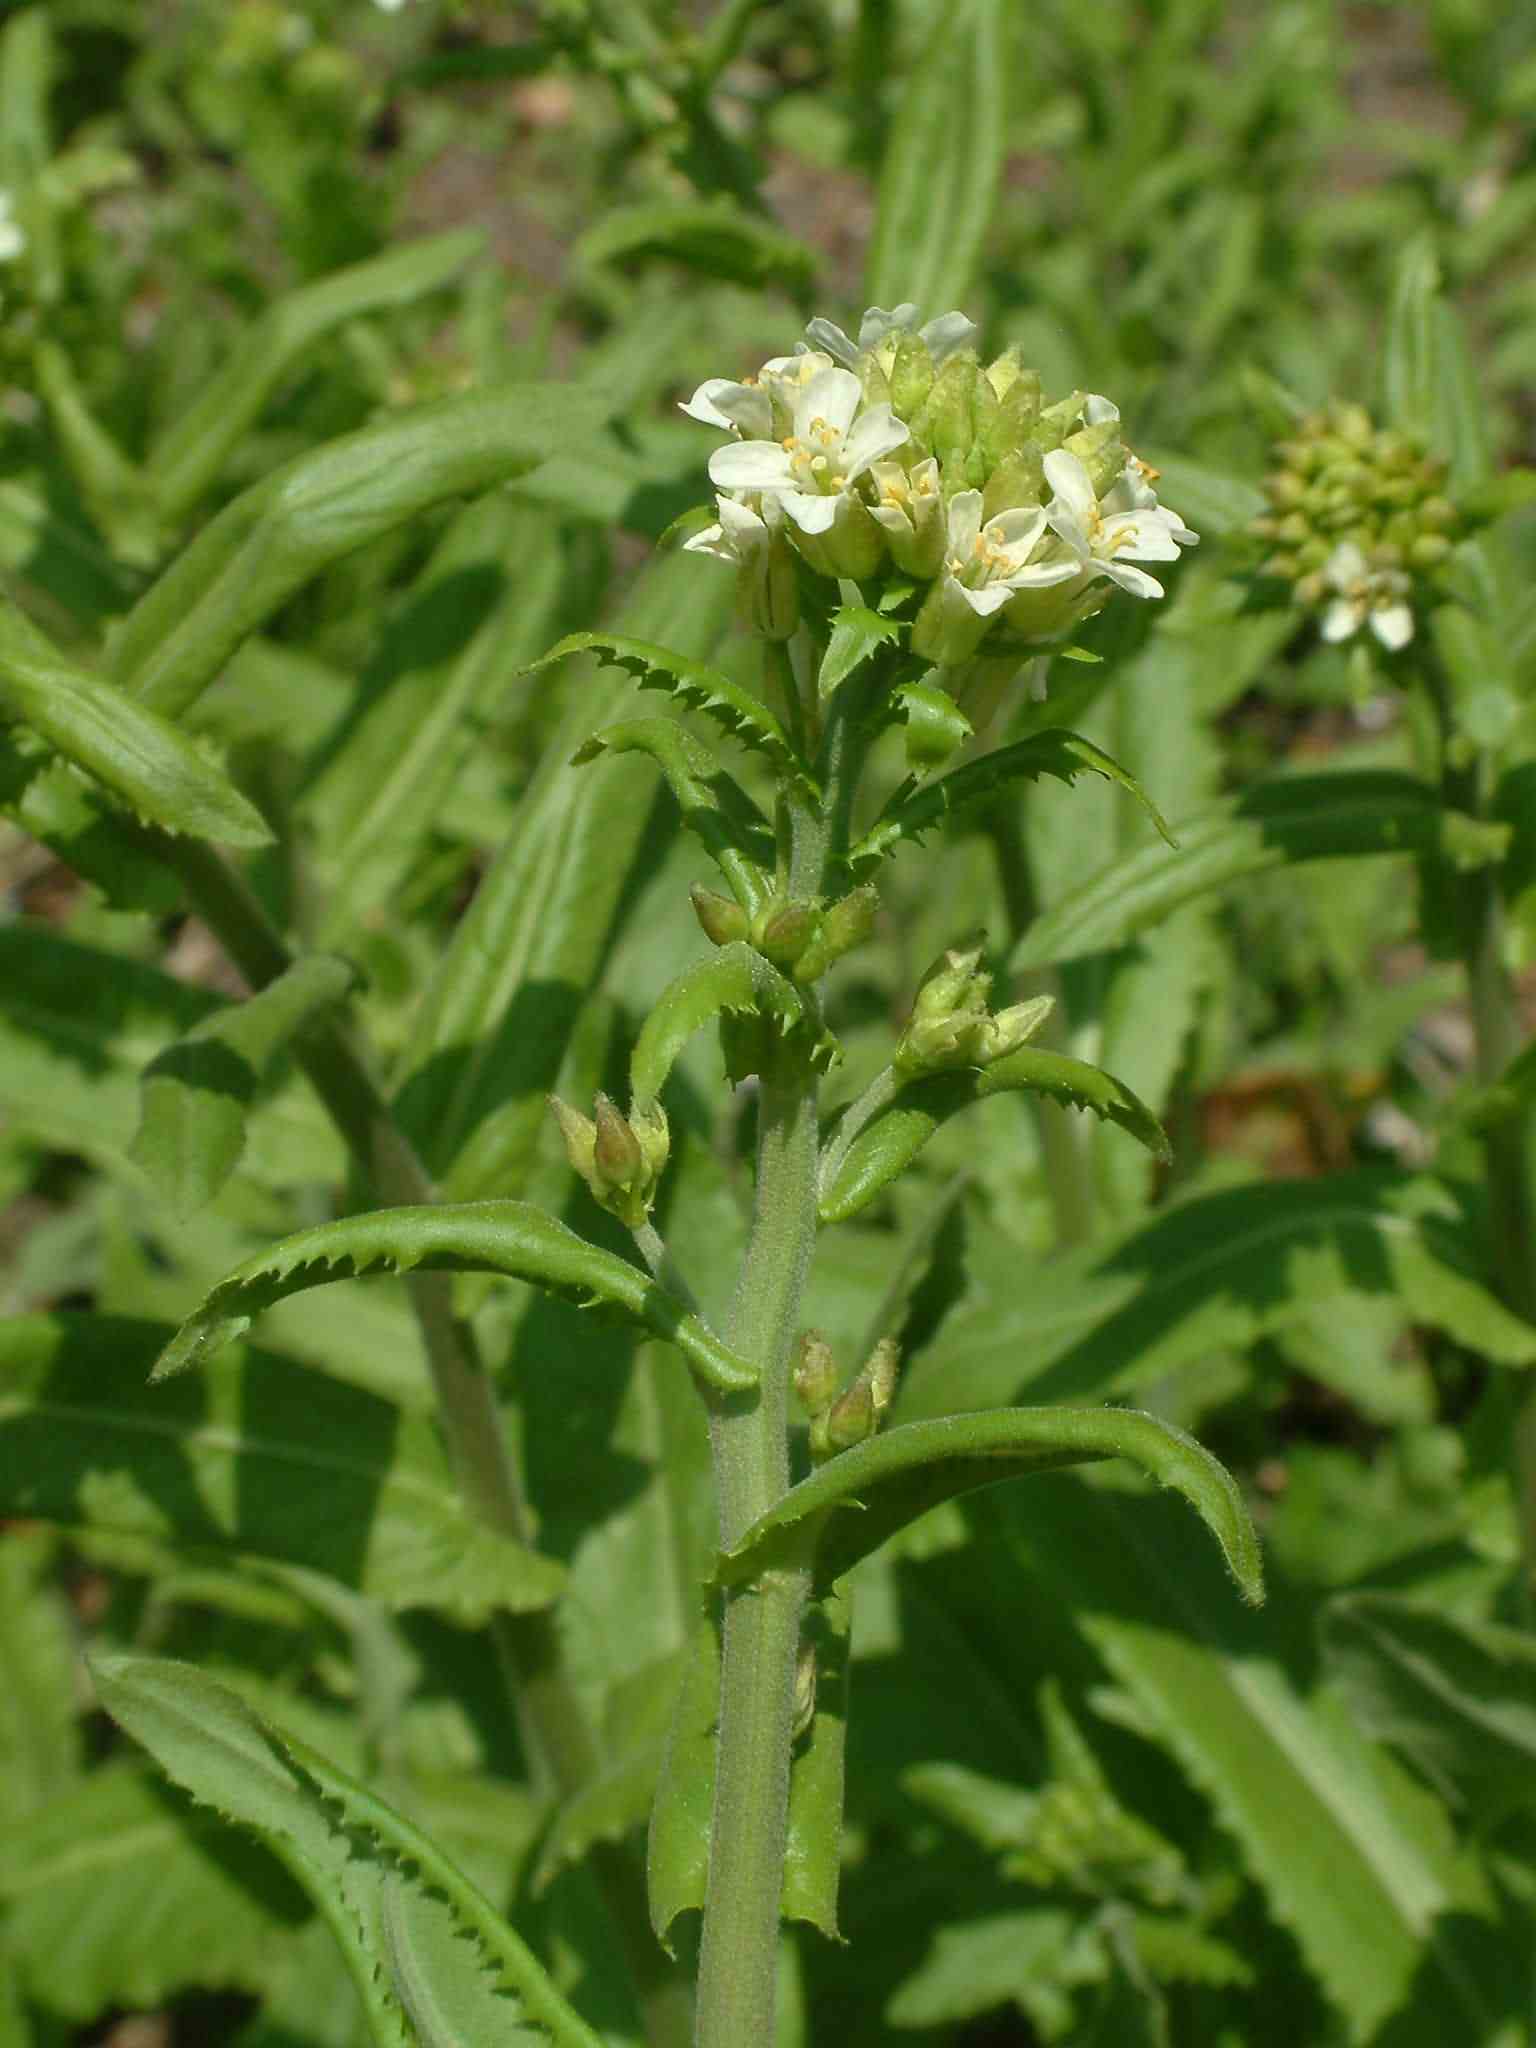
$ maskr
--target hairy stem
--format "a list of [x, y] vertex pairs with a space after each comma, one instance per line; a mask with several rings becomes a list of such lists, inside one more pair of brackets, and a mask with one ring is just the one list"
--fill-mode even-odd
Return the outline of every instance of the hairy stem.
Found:
[[[453, 1313], [450, 1275], [419, 1271], [407, 1277], [454, 1475], [472, 1511], [489, 1525], [523, 1544], [532, 1540], [531, 1521], [491, 1385], [471, 1332]], [[590, 1781], [601, 1765], [597, 1743], [564, 1668], [559, 1636], [549, 1613], [496, 1614], [490, 1626], [498, 1663], [504, 1675], [532, 1779], [544, 1791], [569, 1795]], [[376, 1086], [343, 1024], [326, 1019], [298, 1042], [295, 1054], [376, 1195], [385, 1206], [423, 1205], [436, 1199], [430, 1176]], [[626, 1850], [611, 1843], [593, 1853], [593, 1868], [626, 1953], [650, 2048], [683, 2048], [691, 2034], [691, 1996], [651, 1935], [643, 1872]], [[193, 904], [253, 989], [266, 986], [293, 964], [289, 950], [240, 876], [209, 846], [157, 835], [160, 855], [178, 874]]]

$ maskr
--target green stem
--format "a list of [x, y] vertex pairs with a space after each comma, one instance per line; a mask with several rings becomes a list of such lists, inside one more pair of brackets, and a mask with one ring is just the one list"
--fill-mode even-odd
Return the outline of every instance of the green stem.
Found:
[[[777, 1572], [730, 1594], [724, 1612], [716, 1786], [698, 1984], [697, 2048], [743, 2048], [772, 2042], [794, 1711], [794, 1675], [807, 1582], [804, 1573]], [[722, 1548], [731, 1546], [789, 1487], [787, 1412], [791, 1360], [816, 1231], [817, 1077], [798, 1055], [781, 1044], [760, 1077], [756, 1191], [752, 1224], [729, 1326], [730, 1342], [762, 1366], [762, 1382], [753, 1395], [715, 1403], [711, 1427]], [[830, 786], [825, 812], [792, 808], [789, 872], [792, 893], [816, 893], [826, 859], [829, 823], [838, 799]]]
[[[450, 1275], [420, 1271], [407, 1277], [455, 1477], [476, 1516], [522, 1544], [532, 1541], [532, 1526], [491, 1384], [470, 1331], [453, 1313]], [[539, 1612], [493, 1616], [491, 1631], [534, 1783], [541, 1790], [568, 1796], [593, 1780], [602, 1761], [584, 1710], [564, 1670], [561, 1644], [551, 1615]], [[390, 1207], [429, 1203], [436, 1198], [430, 1176], [378, 1090], [343, 1025], [333, 1020], [317, 1024], [296, 1046], [296, 1056], [381, 1202]], [[593, 1853], [593, 1868], [626, 1953], [651, 2048], [682, 2048], [691, 2035], [691, 1997], [651, 1935], [642, 1869], [625, 1849], [609, 1843]], [[156, 835], [157, 851], [178, 874], [193, 904], [252, 987], [264, 987], [292, 965], [291, 954], [240, 875], [207, 845]]]

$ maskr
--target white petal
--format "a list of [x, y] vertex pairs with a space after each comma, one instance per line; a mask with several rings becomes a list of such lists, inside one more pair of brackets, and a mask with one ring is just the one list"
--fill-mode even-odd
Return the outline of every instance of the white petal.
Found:
[[981, 523], [982, 495], [980, 491], [972, 489], [956, 493], [950, 502], [948, 516], [948, 535], [950, 552], [964, 562], [969, 561], [973, 554]]
[[[1368, 564], [1359, 546], [1352, 542], [1344, 542], [1336, 546], [1325, 565], [1324, 573], [1327, 581], [1340, 591], [1346, 591], [1368, 575]], [[1344, 634], [1334, 634], [1332, 638], [1343, 638]]]
[[[1096, 494], [1085, 467], [1077, 457], [1063, 448], [1047, 452], [1043, 461], [1044, 473], [1058, 503], [1049, 508], [1048, 513], [1063, 512], [1077, 528], [1084, 531], [1091, 526], [1097, 506]], [[1050, 518], [1059, 533], [1062, 529], [1055, 516]]]
[[896, 419], [889, 405], [883, 403], [866, 410], [854, 423], [844, 439], [840, 465], [849, 482], [857, 479], [874, 462], [909, 440], [910, 434], [906, 424]]
[[1021, 507], [1007, 509], [987, 522], [987, 530], [1008, 556], [1010, 569], [1023, 566], [1038, 543], [1046, 527], [1046, 516], [1043, 507]]
[[900, 538], [915, 538], [915, 528], [907, 511], [897, 504], [882, 502], [868, 508], [872, 516], [884, 529]]
[[1093, 551], [1107, 559], [1140, 561], [1174, 561], [1178, 559], [1178, 547], [1164, 524], [1142, 513], [1121, 513], [1104, 519]]
[[952, 587], [972, 610], [980, 616], [991, 616], [1007, 603], [1014, 593], [1006, 583], [994, 582], [974, 589], [951, 579]]
[[1009, 573], [1005, 580], [1011, 589], [1045, 588], [1074, 579], [1082, 574], [1082, 566], [1078, 559], [1025, 565]]
[[940, 471], [937, 458], [930, 456], [914, 464], [909, 473], [909, 482], [914, 493], [925, 495], [937, 494], [940, 486]]
[[837, 495], [818, 495], [792, 491], [783, 493], [782, 503], [790, 519], [805, 533], [814, 535], [831, 531], [842, 499]]
[[1321, 623], [1321, 636], [1327, 642], [1338, 643], [1352, 636], [1362, 622], [1360, 608], [1346, 598], [1338, 598], [1330, 604]]
[[873, 307], [866, 309], [861, 321], [859, 344], [861, 349], [873, 349], [893, 331], [910, 329], [917, 313], [916, 302], [904, 302], [889, 310]]
[[720, 559], [731, 561], [735, 559], [733, 551], [725, 544], [723, 530], [720, 524], [716, 523], [702, 529], [689, 536], [682, 544], [683, 551], [695, 551], [705, 553]]
[[1199, 534], [1189, 528], [1181, 516], [1167, 506], [1155, 505], [1155, 513], [1167, 526], [1172, 538], [1182, 547], [1189, 547], [1199, 544]]
[[1132, 595], [1148, 599], [1161, 598], [1164, 594], [1163, 586], [1152, 576], [1126, 563], [1115, 560], [1106, 560], [1100, 566], [1103, 574]]
[[1116, 404], [1103, 395], [1090, 393], [1084, 399], [1083, 413], [1085, 424], [1090, 426], [1120, 419], [1120, 410]]
[[768, 537], [768, 529], [763, 519], [751, 508], [737, 500], [722, 496], [717, 501], [721, 528], [738, 552], [745, 552], [765, 544]]
[[860, 349], [843, 330], [827, 319], [818, 316], [808, 323], [805, 332], [808, 339], [821, 351], [838, 362], [851, 366], [856, 360]]
[[813, 421], [820, 419], [840, 436], [846, 433], [854, 418], [862, 398], [862, 389], [859, 379], [850, 370], [835, 367], [817, 372], [801, 389], [794, 401], [795, 434], [802, 439], [807, 438]]
[[698, 388], [689, 400], [680, 404], [680, 409], [688, 416], [708, 425], [725, 429], [739, 428], [747, 439], [762, 439], [771, 435], [773, 422], [771, 403], [766, 392], [733, 380], [709, 379]]
[[754, 440], [721, 446], [712, 452], [708, 467], [712, 482], [722, 489], [781, 490], [792, 488], [793, 476], [789, 456], [777, 442]]
[[919, 330], [920, 338], [925, 342], [936, 365], [957, 349], [968, 345], [979, 332], [977, 324], [958, 311], [953, 311], [928, 322]]
[[1413, 614], [1407, 604], [1401, 602], [1373, 610], [1370, 615], [1370, 627], [1379, 642], [1390, 651], [1398, 651], [1412, 639], [1414, 632]]

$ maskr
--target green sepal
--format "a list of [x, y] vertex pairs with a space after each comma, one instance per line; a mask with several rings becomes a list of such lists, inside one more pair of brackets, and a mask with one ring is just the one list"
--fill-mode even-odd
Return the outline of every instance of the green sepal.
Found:
[[708, 716], [736, 741], [768, 759], [779, 773], [815, 796], [817, 787], [774, 713], [721, 669], [638, 638], [580, 631], [567, 636], [523, 673], [536, 673], [572, 653], [588, 652], [633, 676], [640, 688], [668, 692], [689, 708]]
[[1066, 1106], [1087, 1110], [1122, 1127], [1162, 1161], [1170, 1156], [1167, 1138], [1154, 1114], [1129, 1088], [1097, 1067], [1042, 1048], [1022, 1046], [983, 1069], [936, 1074], [912, 1081], [855, 1138], [820, 1199], [819, 1214], [825, 1223], [848, 1221], [906, 1169], [944, 1121], [986, 1097], [1020, 1090], [1044, 1094]]
[[703, 745], [675, 720], [656, 718], [615, 724], [588, 738], [571, 757], [572, 765], [582, 765], [605, 753], [643, 752], [656, 762], [678, 803], [684, 821], [710, 853], [741, 905], [754, 913], [769, 896], [769, 884], [765, 870], [773, 861], [772, 834], [759, 808]]
[[590, 1244], [536, 1207], [517, 1201], [488, 1201], [469, 1204], [395, 1208], [349, 1217], [294, 1234], [240, 1265], [217, 1284], [163, 1352], [151, 1376], [157, 1380], [196, 1364], [245, 1331], [259, 1312], [291, 1294], [346, 1278], [420, 1270], [485, 1271], [523, 1280], [582, 1306], [610, 1306], [676, 1345], [695, 1374], [714, 1388], [734, 1393], [756, 1385], [758, 1370], [718, 1339], [636, 1265]]
[[872, 872], [902, 841], [916, 839], [973, 802], [984, 799], [1014, 780], [1050, 775], [1070, 784], [1082, 772], [1093, 772], [1127, 790], [1144, 806], [1161, 835], [1173, 844], [1168, 827], [1135, 778], [1088, 739], [1064, 728], [1049, 728], [963, 766], [916, 791], [900, 791], [877, 822], [850, 850], [848, 864], [857, 880]]
[[1125, 1457], [1186, 1498], [1215, 1537], [1242, 1597], [1255, 1605], [1264, 1597], [1259, 1545], [1239, 1488], [1227, 1470], [1186, 1433], [1158, 1418], [1129, 1409], [1044, 1407], [984, 1411], [899, 1426], [831, 1459], [794, 1487], [718, 1560], [715, 1581], [726, 1589], [747, 1583], [770, 1571], [811, 1570], [816, 1588], [827, 1589], [901, 1528], [948, 1498], [1002, 1481], [1114, 1456]]

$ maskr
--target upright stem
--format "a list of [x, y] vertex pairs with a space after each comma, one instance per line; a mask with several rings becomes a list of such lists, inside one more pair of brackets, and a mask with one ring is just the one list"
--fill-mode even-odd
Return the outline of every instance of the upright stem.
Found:
[[[698, 1985], [697, 2048], [766, 2048], [773, 2038], [779, 1925], [794, 1722], [794, 1675], [807, 1582], [804, 1572], [771, 1572], [729, 1596], [724, 1615], [716, 1785]], [[817, 1077], [798, 1049], [780, 1043], [760, 1078], [756, 1193], [751, 1231], [729, 1325], [730, 1342], [761, 1365], [761, 1383], [751, 1396], [717, 1402], [710, 1421], [722, 1547], [728, 1547], [788, 1489], [787, 1403], [791, 1357], [816, 1229]], [[819, 885], [838, 794], [830, 787], [824, 812], [792, 807], [789, 883], [792, 894], [812, 895]]]
[[[415, 1272], [406, 1281], [419, 1326], [452, 1468], [472, 1513], [521, 1544], [532, 1540], [531, 1521], [491, 1386], [470, 1330], [453, 1313], [450, 1277], [441, 1273]], [[490, 1629], [533, 1780], [543, 1790], [568, 1796], [592, 1780], [602, 1761], [585, 1712], [565, 1673], [559, 1636], [548, 1612], [494, 1615]], [[423, 1205], [436, 1199], [430, 1176], [381, 1095], [341, 1023], [331, 1020], [314, 1027], [296, 1046], [296, 1055], [377, 1197], [387, 1206]], [[591, 1858], [598, 1883], [620, 1936], [651, 2048], [683, 2048], [691, 2033], [691, 1997], [651, 1934], [642, 1869], [618, 1844], [605, 1844]], [[273, 982], [291, 963], [290, 953], [243, 880], [213, 849], [198, 843], [164, 838], [156, 849], [180, 877], [193, 904], [253, 988]]]

